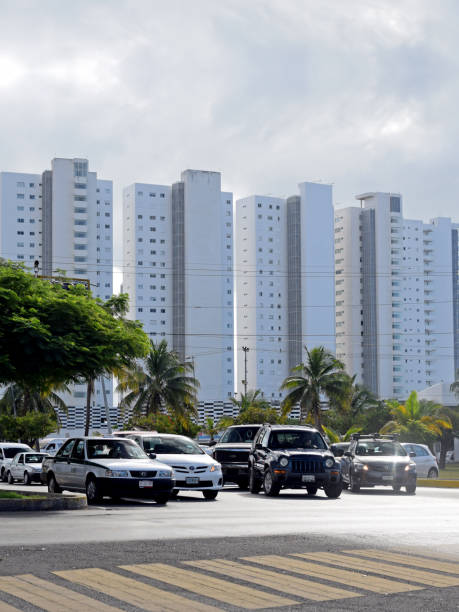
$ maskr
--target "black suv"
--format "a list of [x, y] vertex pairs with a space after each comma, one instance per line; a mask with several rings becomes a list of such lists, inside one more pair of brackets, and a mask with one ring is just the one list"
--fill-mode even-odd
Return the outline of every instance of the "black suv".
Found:
[[237, 484], [242, 489], [246, 489], [248, 485], [248, 460], [253, 441], [262, 424], [248, 424], [246, 425], [237, 425], [231, 426], [224, 431], [218, 442], [211, 442], [208, 446], [213, 446], [211, 456], [221, 464], [224, 482], [232, 482]]
[[266, 496], [277, 496], [282, 488], [306, 488], [309, 495], [315, 495], [319, 487], [323, 488], [327, 496], [331, 498], [337, 498], [341, 494], [342, 486], [340, 468], [322, 435], [316, 429], [306, 426], [286, 426], [265, 424], [258, 433], [253, 443], [252, 450], [249, 457], [249, 486], [251, 493], [258, 493], [263, 486]]
[[378, 434], [363, 435], [359, 434], [352, 434], [349, 448], [341, 459], [341, 465], [343, 484], [345, 488], [349, 487], [352, 492], [358, 492], [361, 487], [390, 486], [398, 493], [403, 485], [406, 489], [407, 494], [414, 494], [416, 490], [416, 464], [411, 460], [411, 456], [397, 440], [398, 436], [394, 435], [386, 436]]

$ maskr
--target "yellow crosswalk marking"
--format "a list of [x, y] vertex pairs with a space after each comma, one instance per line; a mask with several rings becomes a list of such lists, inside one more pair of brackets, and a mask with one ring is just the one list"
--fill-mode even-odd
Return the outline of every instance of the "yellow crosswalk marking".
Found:
[[453, 574], [459, 574], [459, 563], [453, 563], [431, 559], [410, 555], [398, 553], [375, 550], [369, 549], [364, 550], [348, 550], [342, 551], [345, 553], [374, 558], [381, 559], [385, 561], [423, 568], [426, 569], [430, 569]]
[[175, 612], [192, 609], [197, 612], [216, 612], [217, 608], [163, 590], [117, 573], [97, 568], [60, 571], [53, 572], [57, 575], [72, 582], [77, 583], [106, 594], [114, 598], [138, 607], [149, 612]]
[[341, 569], [324, 567], [319, 564], [296, 559], [272, 555], [263, 556], [247, 557], [244, 560], [279, 569], [298, 573], [309, 576], [323, 579], [353, 587], [359, 588], [373, 592], [383, 594], [405, 592], [419, 590], [423, 587], [415, 586], [382, 578]]
[[10, 605], [5, 602], [1, 602], [0, 600], [0, 612], [20, 612], [20, 610]]
[[121, 566], [121, 568], [159, 581], [164, 582], [215, 600], [248, 609], [257, 609], [269, 607], [277, 607], [297, 604], [297, 601], [273, 595], [227, 581], [211, 577], [201, 573], [191, 571], [159, 563]]
[[430, 586], [441, 587], [454, 586], [459, 585], [459, 578], [446, 576], [396, 565], [377, 562], [342, 554], [328, 553], [302, 553], [293, 555], [293, 556], [321, 562], [348, 568], [375, 573], [391, 577], [405, 579], [414, 582]]
[[302, 579], [271, 571], [249, 566], [241, 563], [219, 559], [214, 560], [192, 561], [184, 562], [188, 565], [232, 577], [263, 586], [278, 590], [284, 593], [316, 601], [323, 601], [335, 599], [340, 599], [361, 596], [353, 591], [347, 591], [308, 580]]
[[38, 578], [30, 574], [25, 575], [0, 577], [0, 590], [41, 608], [49, 612], [61, 612], [65, 610], [69, 612], [81, 612], [82, 609], [93, 612], [119, 612], [119, 608], [116, 608], [90, 598], [82, 594], [60, 586], [49, 581]]

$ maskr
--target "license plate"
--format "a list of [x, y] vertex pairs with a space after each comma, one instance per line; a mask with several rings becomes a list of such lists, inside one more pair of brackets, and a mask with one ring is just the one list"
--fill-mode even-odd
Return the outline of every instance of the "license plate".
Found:
[[389, 480], [393, 480], [393, 476], [388, 475], [384, 475], [383, 477], [382, 475], [382, 480], [389, 481]]
[[186, 477], [185, 480], [186, 484], [195, 484], [199, 483], [199, 477]]
[[315, 482], [315, 476], [313, 475], [303, 475], [302, 478], [302, 482]]
[[139, 487], [142, 488], [152, 488], [153, 486], [153, 481], [149, 480], [140, 480], [139, 483]]

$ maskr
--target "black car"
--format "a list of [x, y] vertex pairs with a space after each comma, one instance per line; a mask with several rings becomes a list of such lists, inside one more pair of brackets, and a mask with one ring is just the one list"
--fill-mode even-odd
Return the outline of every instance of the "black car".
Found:
[[282, 488], [306, 488], [309, 495], [315, 495], [319, 487], [323, 489], [329, 498], [337, 498], [341, 494], [342, 486], [340, 467], [319, 431], [309, 426], [287, 426], [266, 424], [258, 433], [253, 443], [249, 459], [249, 486], [251, 493], [258, 493], [263, 486], [266, 496], [277, 496]]
[[399, 492], [403, 485], [406, 489], [407, 494], [414, 494], [416, 490], [416, 466], [410, 455], [397, 440], [396, 435], [386, 436], [377, 434], [367, 435], [353, 434], [349, 448], [341, 459], [341, 465], [343, 484], [345, 488], [349, 487], [352, 492], [358, 492], [362, 487], [391, 486], [395, 492]]
[[245, 425], [237, 425], [231, 426], [224, 431], [218, 442], [211, 442], [208, 446], [213, 446], [211, 456], [221, 464], [224, 482], [232, 482], [237, 484], [242, 489], [246, 489], [248, 485], [248, 460], [253, 441], [261, 426], [260, 424], [249, 424]]

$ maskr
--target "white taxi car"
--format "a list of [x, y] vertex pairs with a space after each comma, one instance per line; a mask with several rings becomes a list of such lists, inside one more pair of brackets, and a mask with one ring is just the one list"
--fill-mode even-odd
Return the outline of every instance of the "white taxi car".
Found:
[[223, 478], [220, 464], [206, 453], [202, 449], [196, 442], [185, 436], [172, 434], [144, 432], [136, 432], [127, 436], [138, 443], [150, 457], [154, 457], [173, 468], [176, 479], [174, 493], [174, 498], [179, 491], [201, 491], [206, 500], [214, 500], [223, 486]]
[[17, 454], [9, 466], [7, 473], [7, 479], [9, 484], [13, 484], [17, 480], [22, 480], [26, 486], [36, 482], [40, 482], [41, 478], [42, 462], [48, 455], [47, 453], [29, 452], [23, 452]]

